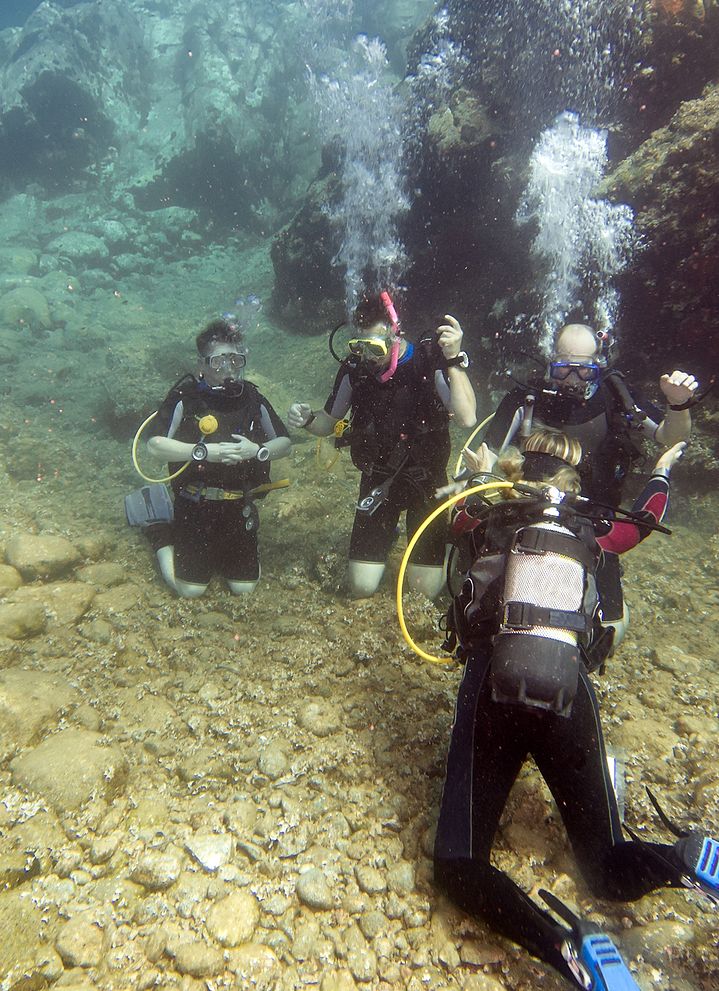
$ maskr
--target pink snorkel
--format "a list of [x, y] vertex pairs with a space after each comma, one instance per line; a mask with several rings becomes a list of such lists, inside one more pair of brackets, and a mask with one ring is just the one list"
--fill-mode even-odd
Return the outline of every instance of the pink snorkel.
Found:
[[396, 371], [400, 347], [400, 339], [399, 320], [392, 299], [387, 291], [381, 291], [380, 297], [386, 312], [391, 322], [394, 339], [391, 347], [390, 358], [390, 363], [387, 369], [378, 377], [380, 382], [384, 383], [390, 380]]

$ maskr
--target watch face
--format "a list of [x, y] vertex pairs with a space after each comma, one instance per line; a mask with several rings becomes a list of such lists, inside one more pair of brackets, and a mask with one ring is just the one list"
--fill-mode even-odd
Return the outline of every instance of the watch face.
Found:
[[265, 462], [269, 459], [270, 453], [268, 449], [264, 446], [260, 446], [258, 450], [256, 455], [256, 459], [261, 462]]
[[203, 443], [198, 443], [192, 450], [192, 458], [194, 461], [201, 462], [206, 460], [208, 455], [207, 446]]

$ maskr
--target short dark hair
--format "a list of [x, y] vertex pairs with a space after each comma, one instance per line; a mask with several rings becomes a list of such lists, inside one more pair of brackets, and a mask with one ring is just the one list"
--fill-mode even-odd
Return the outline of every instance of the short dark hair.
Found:
[[359, 329], [367, 329], [381, 322], [389, 329], [391, 326], [391, 321], [387, 313], [383, 302], [379, 294], [376, 295], [364, 296], [357, 305], [354, 311], [353, 318], [353, 324]]
[[206, 357], [217, 344], [229, 344], [239, 347], [243, 347], [243, 336], [238, 326], [224, 319], [216, 319], [208, 323], [205, 327], [196, 337], [196, 348], [201, 357]]

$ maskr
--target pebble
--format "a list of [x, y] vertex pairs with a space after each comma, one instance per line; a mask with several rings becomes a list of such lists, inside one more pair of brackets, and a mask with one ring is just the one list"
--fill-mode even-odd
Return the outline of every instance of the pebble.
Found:
[[387, 881], [384, 873], [373, 867], [366, 865], [358, 865], [355, 869], [355, 876], [360, 889], [367, 894], [377, 894], [384, 893], [387, 889]]
[[148, 850], [143, 853], [140, 858], [130, 871], [130, 879], [147, 890], [153, 892], [166, 890], [174, 884], [179, 876], [182, 869], [183, 859], [181, 851], [174, 847], [170, 847], [163, 851]]
[[251, 941], [260, 918], [260, 909], [256, 898], [250, 892], [234, 892], [213, 904], [207, 915], [206, 923], [208, 931], [223, 947], [235, 947], [247, 942]]
[[174, 948], [175, 969], [181, 974], [185, 974], [197, 978], [206, 978], [218, 975], [224, 968], [224, 958], [222, 952], [209, 944], [199, 941], [183, 943]]
[[335, 901], [332, 891], [322, 871], [318, 868], [312, 868], [299, 875], [296, 886], [296, 893], [301, 902], [311, 908], [318, 910], [328, 910], [334, 907]]
[[391, 867], [387, 874], [387, 887], [389, 891], [400, 896], [406, 896], [415, 890], [415, 870], [414, 865], [406, 861], [401, 861]]
[[631, 929], [623, 931], [616, 941], [624, 957], [634, 958], [641, 955], [647, 963], [662, 969], [666, 964], [667, 948], [686, 947], [694, 940], [694, 927], [682, 922], [669, 920], [653, 922], [643, 926], [636, 926]]
[[197, 863], [210, 873], [216, 871], [230, 861], [232, 854], [232, 837], [225, 833], [220, 834], [209, 832], [197, 832], [186, 841], [185, 848]]
[[98, 926], [88, 919], [78, 916], [65, 923], [60, 930], [56, 939], [55, 946], [65, 966], [86, 968], [98, 966], [102, 959], [103, 953], [103, 932]]
[[300, 711], [298, 717], [299, 724], [314, 735], [321, 738], [326, 737], [337, 732], [341, 726], [341, 721], [339, 713], [335, 706], [324, 700], [315, 700], [306, 704]]
[[272, 741], [260, 754], [258, 760], [258, 768], [260, 772], [268, 777], [273, 781], [285, 774], [288, 768], [288, 760], [283, 745], [278, 741]]

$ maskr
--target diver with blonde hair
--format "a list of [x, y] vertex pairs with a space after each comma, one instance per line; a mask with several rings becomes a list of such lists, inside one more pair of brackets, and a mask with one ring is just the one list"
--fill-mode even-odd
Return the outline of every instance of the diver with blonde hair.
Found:
[[680, 838], [673, 844], [646, 842], [627, 829], [632, 839], [625, 840], [604, 744], [597, 701], [588, 673], [597, 666], [592, 639], [600, 633], [595, 573], [602, 552], [623, 553], [660, 526], [668, 504], [669, 473], [686, 446], [680, 442], [661, 455], [632, 513], [596, 519], [590, 501], [578, 495], [581, 445], [562, 433], [543, 430], [530, 434], [521, 450], [507, 450], [497, 461], [485, 445], [465, 458], [473, 472], [501, 471], [521, 485], [522, 500], [486, 502], [477, 494], [462, 503], [451, 528], [465, 562], [464, 578], [448, 616], [448, 643], [465, 663], [454, 716], [434, 852], [434, 881], [458, 907], [482, 920], [553, 967], [574, 986], [589, 991], [635, 991], [639, 988], [611, 938], [594, 923], [580, 918], [551, 891], [537, 891], [551, 914], [491, 862], [494, 838], [509, 792], [527, 758], [531, 756], [555, 799], [583, 879], [595, 898], [632, 902], [661, 887], [688, 887], [719, 901], [719, 842], [698, 830], [673, 830]]

